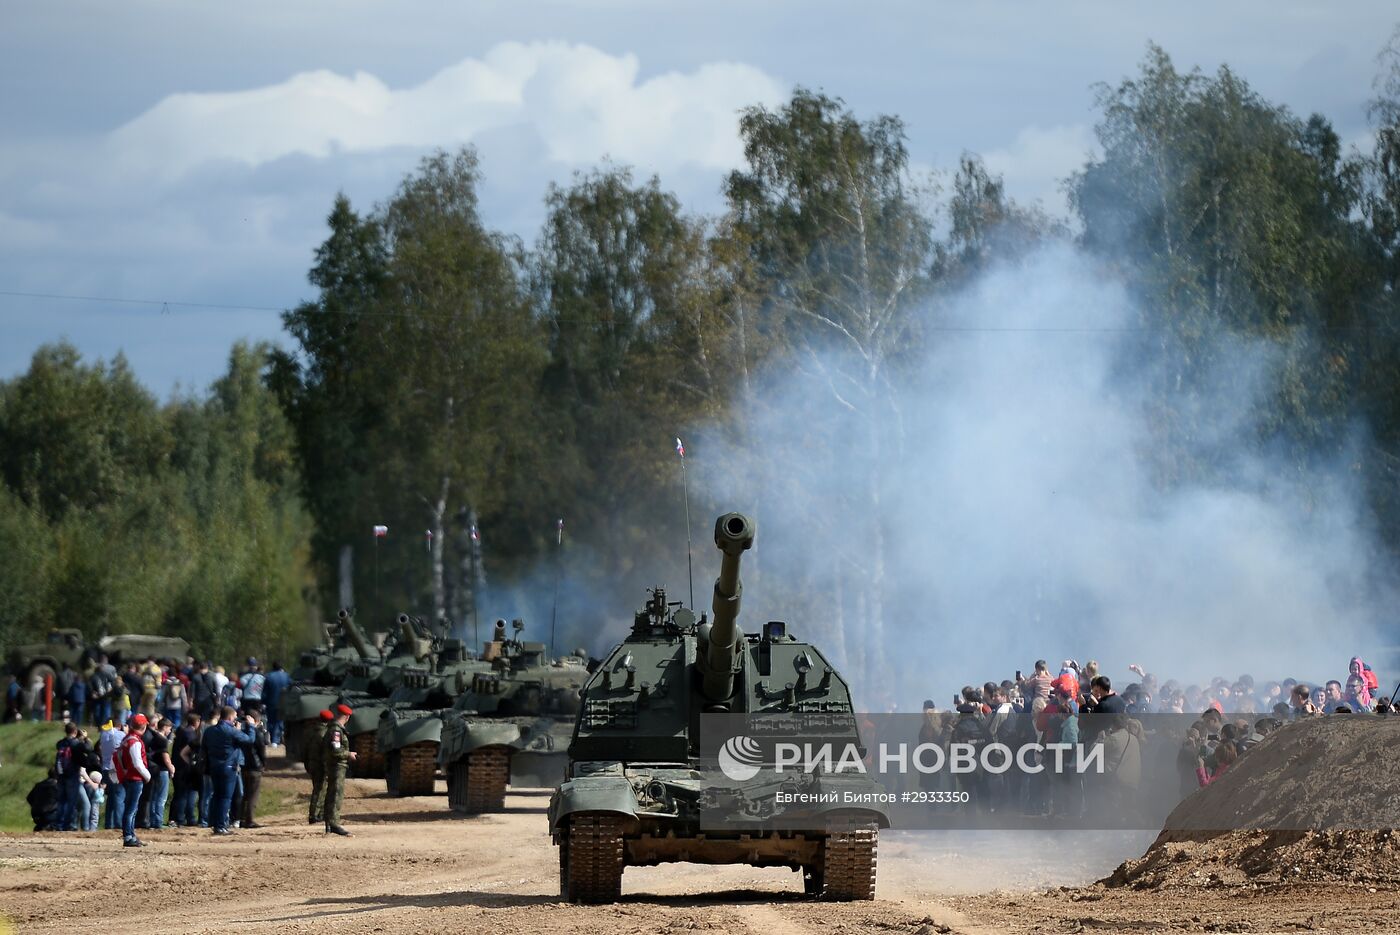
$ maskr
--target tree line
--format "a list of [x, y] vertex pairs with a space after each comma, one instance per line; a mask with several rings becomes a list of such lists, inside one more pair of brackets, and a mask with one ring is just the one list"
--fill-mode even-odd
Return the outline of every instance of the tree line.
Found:
[[[967, 153], [943, 180], [914, 173], [903, 121], [889, 114], [862, 119], [837, 98], [802, 88], [778, 108], [751, 107], [738, 116], [744, 163], [723, 181], [724, 210], [714, 217], [688, 213], [661, 182], [606, 163], [546, 192], [544, 225], [531, 245], [491, 229], [477, 208], [482, 178], [474, 149], [430, 153], [383, 203], [365, 209], [337, 197], [308, 276], [316, 295], [285, 314], [286, 346], [236, 346], [227, 373], [204, 394], [158, 403], [121, 361], [86, 362], [68, 345], [40, 348], [27, 372], [0, 386], [0, 642], [14, 642], [54, 625], [177, 633], [214, 652], [292, 648], [345, 595], [376, 616], [404, 608], [461, 627], [512, 586], [545, 593], [563, 565], [575, 606], [566, 629], [571, 642], [589, 639], [616, 608], [638, 602], [659, 545], [684, 541], [674, 435], [695, 424], [762, 451], [749, 417], [766, 404], [761, 374], [789, 366], [817, 374], [837, 416], [808, 430], [813, 458], [830, 457], [827, 433], [856, 433], [862, 443], [838, 511], [858, 527], [859, 555], [837, 553], [822, 595], [878, 629], [886, 587], [881, 516], [885, 466], [900, 453], [886, 413], [948, 304], [986, 269], [1022, 259], [1047, 244], [1071, 242], [1098, 259], [1137, 300], [1143, 349], [1156, 363], [1148, 408], [1154, 476], [1164, 488], [1230, 471], [1229, 455], [1202, 428], [1227, 336], [1275, 344], [1284, 361], [1252, 417], [1249, 444], [1281, 451], [1298, 472], [1348, 451], [1389, 550], [1400, 548], [1400, 331], [1395, 325], [1400, 257], [1400, 50], [1384, 52], [1372, 102], [1373, 150], [1348, 153], [1325, 115], [1300, 116], [1260, 95], [1232, 70], [1184, 71], [1152, 46], [1134, 76], [1097, 88], [1099, 151], [1065, 182], [1071, 218], [1015, 203], [977, 155]], [[882, 662], [851, 642], [848, 653], [870, 668]], [[374, 542], [374, 523], [388, 524], [394, 548]]]

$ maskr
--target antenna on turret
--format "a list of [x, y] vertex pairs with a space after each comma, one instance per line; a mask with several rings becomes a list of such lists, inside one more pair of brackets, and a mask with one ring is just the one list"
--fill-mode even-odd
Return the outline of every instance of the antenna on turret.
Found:
[[683, 485], [687, 539], [687, 556], [689, 595], [689, 607], [694, 608], [693, 579], [693, 553], [688, 492], [688, 483], [685, 464], [685, 451], [683, 443], [680, 437], [676, 437], [676, 449], [680, 462]]

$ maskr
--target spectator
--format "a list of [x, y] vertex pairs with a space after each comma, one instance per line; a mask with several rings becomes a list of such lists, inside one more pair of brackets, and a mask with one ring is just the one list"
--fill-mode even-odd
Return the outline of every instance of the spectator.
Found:
[[57, 830], [60, 791], [58, 778], [51, 768], [46, 778], [35, 784], [28, 794], [26, 800], [30, 807], [35, 832]]
[[97, 831], [101, 807], [104, 797], [102, 775], [98, 770], [85, 770], [82, 774], [83, 790], [88, 803], [88, 810], [82, 817], [79, 830], [88, 831]]
[[69, 682], [65, 697], [71, 720], [78, 725], [85, 725], [84, 717], [88, 701], [87, 680], [77, 673], [73, 673], [73, 676]]
[[1021, 689], [1023, 696], [1031, 700], [1031, 710], [1034, 714], [1044, 707], [1049, 701], [1053, 679], [1048, 670], [1048, 664], [1042, 659], [1035, 662], [1033, 675], [1029, 678], [1022, 681]]
[[146, 717], [138, 713], [130, 718], [128, 731], [114, 757], [118, 776], [123, 788], [123, 845], [129, 847], [146, 846], [136, 835], [136, 820], [144, 785], [151, 777], [142, 736], [148, 724]]
[[266, 680], [266, 676], [260, 671], [258, 661], [255, 657], [249, 657], [246, 662], [247, 668], [239, 680], [242, 697], [242, 709], [246, 712], [261, 711]]
[[178, 827], [194, 827], [198, 822], [197, 811], [202, 782], [202, 777], [197, 768], [197, 756], [202, 719], [198, 712], [190, 713], [188, 723], [177, 730], [172, 740], [171, 755], [175, 770], [173, 781], [174, 799], [171, 815], [172, 824]]
[[22, 720], [23, 700], [23, 691], [18, 677], [6, 675], [4, 722], [10, 722]]
[[106, 808], [103, 827], [109, 830], [115, 830], [121, 827], [124, 804], [123, 789], [114, 762], [114, 756], [125, 735], [124, 731], [109, 721], [103, 723], [99, 741], [100, 766], [106, 781]]
[[1372, 669], [1366, 666], [1360, 657], [1353, 657], [1349, 662], [1349, 675], [1360, 676], [1363, 680], [1363, 685], [1369, 703], [1370, 696], [1376, 694], [1379, 690], [1378, 678]]
[[1320, 712], [1311, 699], [1311, 691], [1307, 683], [1296, 683], [1292, 688], [1290, 697], [1292, 702], [1291, 717], [1298, 718], [1312, 716]]
[[1232, 741], [1222, 741], [1209, 757], [1198, 757], [1196, 772], [1200, 787], [1208, 786], [1225, 774], [1238, 758], [1237, 748]]
[[291, 678], [279, 661], [274, 660], [271, 671], [267, 675], [263, 695], [265, 718], [271, 746], [278, 747], [283, 744], [283, 722], [280, 711], [280, 702], [282, 695], [291, 685]]
[[178, 728], [182, 722], [188, 699], [184, 685], [178, 677], [169, 671], [158, 695], [158, 702], [165, 719], [169, 721], [174, 728]]
[[[73, 683], [78, 680], [78, 676], [69, 663], [64, 662], [56, 678], [53, 688], [55, 713], [63, 706], [68, 704]], [[72, 717], [68, 717], [64, 720], [78, 720]]]
[[95, 666], [88, 680], [88, 699], [92, 708], [93, 724], [101, 726], [112, 718], [112, 696], [116, 686], [116, 670], [108, 663], [106, 655], [99, 655]]
[[204, 749], [207, 755], [206, 769], [212, 781], [213, 796], [211, 805], [212, 811], [210, 823], [215, 835], [227, 835], [231, 833], [229, 827], [231, 804], [238, 778], [238, 765], [240, 761], [240, 746], [250, 746], [256, 741], [251, 731], [241, 730], [235, 726], [236, 709], [226, 705], [222, 710], [220, 722], [205, 730]]
[[1367, 688], [1364, 676], [1353, 674], [1348, 677], [1345, 691], [1342, 702], [1355, 712], [1369, 712], [1373, 706], [1371, 694]]
[[206, 661], [201, 661], [190, 680], [190, 694], [193, 710], [200, 714], [203, 722], [211, 723], [217, 706], [219, 687]]
[[262, 774], [266, 760], [266, 754], [269, 738], [266, 728], [259, 723], [258, 712], [248, 712], [245, 721], [246, 729], [253, 734], [254, 740], [247, 748], [241, 774], [243, 789], [239, 827], [244, 828], [261, 828], [255, 819]]
[[1324, 702], [1321, 707], [1324, 713], [1333, 713], [1337, 705], [1341, 703], [1343, 699], [1341, 682], [1335, 679], [1326, 682], [1324, 692]]
[[89, 804], [83, 788], [83, 775], [86, 759], [83, 742], [80, 738], [80, 730], [76, 724], [70, 721], [64, 725], [64, 737], [57, 742], [53, 770], [59, 782], [59, 803], [57, 826], [60, 831], [80, 830], [85, 823]]
[[140, 669], [140, 682], [139, 711], [147, 717], [149, 723], [153, 723], [157, 716], [157, 699], [162, 683], [162, 672], [153, 657], [149, 657]]
[[241, 687], [237, 680], [225, 679], [219, 694], [220, 706], [226, 708], [230, 707], [237, 711], [241, 708]]
[[214, 666], [212, 674], [213, 683], [216, 698], [221, 697], [224, 689], [229, 680], [222, 666]]
[[148, 747], [147, 752], [151, 771], [149, 803], [146, 826], [154, 831], [162, 830], [166, 807], [167, 795], [175, 770], [170, 751], [170, 737], [174, 729], [170, 719], [162, 718], [147, 736]]
[[113, 719], [118, 726], [124, 728], [130, 716], [130, 694], [124, 678], [119, 677], [112, 693], [112, 713]]
[[46, 715], [47, 688], [42, 675], [35, 671], [31, 677], [28, 692], [28, 703], [31, 721], [39, 722], [45, 719]]

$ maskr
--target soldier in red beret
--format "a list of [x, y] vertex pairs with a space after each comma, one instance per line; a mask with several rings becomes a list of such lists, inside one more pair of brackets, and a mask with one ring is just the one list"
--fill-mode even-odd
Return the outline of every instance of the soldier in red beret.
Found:
[[325, 736], [334, 716], [330, 710], [321, 710], [319, 714], [319, 721], [310, 727], [309, 735], [305, 743], [305, 765], [312, 782], [308, 821], [312, 825], [323, 823], [326, 790], [324, 761]]
[[355, 753], [350, 750], [349, 736], [344, 726], [354, 711], [346, 705], [340, 704], [335, 707], [335, 719], [327, 728], [323, 745], [324, 757], [325, 804], [324, 813], [326, 832], [344, 836], [351, 834], [339, 824], [339, 815], [344, 796], [344, 785], [349, 763], [355, 759]]

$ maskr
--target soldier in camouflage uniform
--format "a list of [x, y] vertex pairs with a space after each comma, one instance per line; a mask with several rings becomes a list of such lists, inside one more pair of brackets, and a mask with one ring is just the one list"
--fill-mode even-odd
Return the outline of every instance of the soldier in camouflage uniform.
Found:
[[319, 721], [311, 727], [305, 745], [307, 752], [305, 764], [312, 781], [308, 824], [318, 824], [324, 822], [324, 808], [326, 795], [324, 750], [325, 744], [325, 736], [334, 716], [330, 710], [324, 710], [319, 713]]
[[349, 763], [356, 757], [350, 746], [350, 739], [345, 726], [353, 712], [350, 707], [342, 704], [336, 707], [334, 720], [327, 729], [323, 746], [324, 756], [325, 808], [325, 832], [345, 836], [351, 835], [338, 822], [344, 795], [344, 784]]

